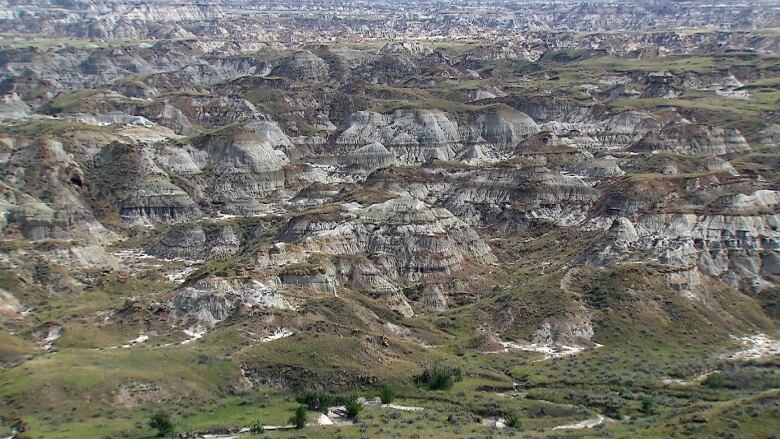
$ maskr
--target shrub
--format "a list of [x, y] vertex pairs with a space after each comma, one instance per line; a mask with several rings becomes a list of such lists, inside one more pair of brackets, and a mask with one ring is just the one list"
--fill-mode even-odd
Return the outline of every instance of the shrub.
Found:
[[389, 385], [385, 383], [380, 390], [380, 399], [383, 404], [389, 404], [395, 400], [395, 394], [393, 390]]
[[512, 412], [508, 414], [507, 414], [505, 418], [505, 423], [507, 427], [514, 428], [520, 428], [521, 426], [521, 420], [520, 415], [516, 412]]
[[427, 386], [430, 390], [443, 390], [451, 388], [453, 384], [461, 378], [462, 374], [460, 368], [452, 368], [439, 363], [432, 363], [434, 364], [427, 365], [421, 375], [417, 377], [416, 381], [418, 384]]
[[718, 389], [726, 387], [726, 381], [722, 374], [718, 373], [713, 373], [708, 375], [703, 382], [704, 385], [710, 388], [714, 389]]
[[162, 411], [158, 411], [151, 417], [148, 423], [149, 427], [157, 431], [157, 437], [168, 437], [173, 435], [174, 431], [174, 425], [170, 419], [170, 415], [166, 412]]
[[325, 413], [332, 404], [333, 406], [334, 398], [331, 394], [325, 392], [307, 391], [296, 396], [296, 401], [307, 406], [309, 410], [318, 411]]
[[301, 429], [305, 427], [307, 418], [307, 411], [305, 406], [300, 405], [295, 411], [292, 417], [290, 418], [289, 423], [293, 425], [295, 429]]
[[359, 400], [357, 393], [352, 393], [345, 399], [345, 407], [347, 414], [347, 418], [356, 418], [362, 409], [362, 404]]
[[641, 410], [644, 414], [649, 415], [654, 414], [656, 409], [656, 402], [653, 397], [648, 395], [643, 397], [641, 403]]
[[264, 431], [264, 426], [258, 419], [251, 424], [250, 429], [250, 433], [255, 434], [263, 433]]

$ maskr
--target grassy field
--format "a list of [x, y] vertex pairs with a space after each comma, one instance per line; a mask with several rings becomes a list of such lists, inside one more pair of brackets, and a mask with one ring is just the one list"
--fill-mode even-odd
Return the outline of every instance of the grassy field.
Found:
[[155, 42], [151, 40], [95, 40], [63, 38], [40, 38], [40, 36], [31, 35], [23, 36], [18, 35], [0, 34], [0, 48], [24, 48], [31, 47], [43, 50], [57, 49], [66, 47], [79, 49], [90, 48], [109, 48], [133, 46], [138, 46], [142, 44], [151, 44]]

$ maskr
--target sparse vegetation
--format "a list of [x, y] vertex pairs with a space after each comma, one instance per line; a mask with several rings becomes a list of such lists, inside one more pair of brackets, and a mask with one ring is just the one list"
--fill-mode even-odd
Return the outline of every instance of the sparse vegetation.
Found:
[[263, 433], [265, 429], [263, 424], [258, 420], [255, 420], [250, 427], [250, 433], [254, 434], [258, 434]]

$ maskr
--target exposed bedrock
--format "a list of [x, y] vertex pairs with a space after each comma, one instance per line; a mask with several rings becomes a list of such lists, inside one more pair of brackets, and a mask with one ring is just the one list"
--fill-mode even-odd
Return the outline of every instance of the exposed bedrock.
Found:
[[187, 284], [176, 291], [170, 302], [174, 323], [181, 326], [189, 326], [201, 329], [207, 329], [231, 316], [242, 306], [264, 308], [292, 309], [293, 307], [285, 297], [277, 291], [274, 281], [261, 282], [255, 279], [241, 279], [205, 278]]
[[659, 131], [648, 132], [641, 140], [631, 147], [631, 151], [642, 152], [654, 152], [667, 151], [691, 155], [705, 155], [714, 156], [747, 151], [751, 149], [740, 132], [735, 129], [728, 129], [687, 123], [671, 126]]
[[776, 212], [780, 203], [780, 195], [777, 191], [760, 190], [748, 195], [738, 194], [721, 198], [709, 206], [709, 212], [701, 214], [689, 213], [668, 213], [658, 212], [637, 214], [629, 218], [623, 217], [615, 219], [604, 237], [592, 245], [579, 260], [596, 265], [602, 265], [621, 260], [641, 261], [647, 258], [654, 259], [662, 264], [683, 269], [672, 276], [674, 286], [683, 291], [689, 291], [701, 285], [700, 274], [712, 276], [736, 286], [761, 287], [776, 283], [780, 280], [777, 262], [780, 254], [780, 218]]
[[433, 159], [448, 160], [455, 157], [455, 149], [459, 148], [460, 137], [457, 122], [449, 118], [446, 113], [438, 110], [397, 110], [389, 114], [383, 114], [363, 111], [355, 113], [347, 120], [345, 128], [337, 138], [336, 143], [340, 149], [356, 149], [367, 144], [379, 142], [396, 155], [400, 163], [419, 163]]
[[85, 187], [90, 181], [82, 167], [66, 149], [62, 143], [48, 138], [41, 138], [20, 146], [0, 168], [3, 173], [3, 183], [0, 187], [0, 210], [4, 213], [0, 217], [0, 230], [7, 232], [8, 226], [16, 227], [25, 239], [34, 240], [52, 239], [69, 240], [78, 240], [92, 243], [103, 242], [113, 239], [113, 234], [106, 230], [96, 218], [84, 198]]
[[[340, 209], [327, 213], [311, 213], [292, 219], [286, 229], [284, 239], [309, 252], [318, 252], [331, 255], [367, 255], [368, 259], [388, 279], [393, 282], [415, 281], [438, 274], [448, 274], [458, 270], [469, 260], [473, 263], [484, 264], [494, 263], [496, 259], [489, 247], [476, 232], [445, 209], [430, 207], [418, 200], [411, 198], [397, 198], [382, 203], [371, 205], [365, 208]], [[379, 291], [390, 287], [384, 279], [370, 274], [375, 270], [366, 264], [363, 270], [354, 271], [354, 281], [375, 286]]]
[[[512, 222], [525, 222], [536, 219], [544, 218], [562, 225], [575, 224], [585, 219], [591, 207], [599, 196], [599, 192], [577, 176], [564, 175], [541, 166], [515, 167], [503, 166], [484, 166], [478, 169], [454, 170], [450, 172], [432, 169], [415, 172], [392, 168], [376, 171], [369, 177], [369, 183], [400, 195], [416, 197], [430, 204], [445, 207], [464, 222], [473, 225], [489, 225], [511, 218]], [[406, 178], [404, 183], [399, 182], [399, 178]], [[397, 174], [412, 173], [406, 177]]]
[[167, 222], [180, 220], [200, 215], [200, 210], [188, 193], [171, 181], [171, 177], [156, 162], [155, 152], [149, 146], [120, 144], [116, 143], [104, 149], [98, 154], [91, 169], [90, 174], [95, 181], [94, 191], [99, 194], [103, 194], [115, 199], [122, 219], [127, 223], [141, 223], [151, 221]]
[[460, 123], [455, 116], [439, 110], [397, 110], [388, 114], [363, 111], [352, 114], [346, 123], [345, 127], [335, 140], [336, 146], [339, 150], [348, 151], [367, 144], [380, 143], [396, 156], [400, 164], [406, 164], [426, 162], [434, 159], [443, 160], [453, 160], [465, 145], [484, 144], [490, 149], [495, 148], [497, 153], [507, 153], [518, 143], [528, 135], [539, 131], [535, 122], [525, 114], [505, 106], [498, 106], [479, 114], [465, 114]]
[[555, 134], [569, 137], [578, 147], [590, 150], [617, 149], [624, 148], [637, 142], [647, 133], [661, 128], [661, 123], [652, 115], [646, 112], [630, 110], [613, 113], [598, 104], [579, 102], [569, 99], [551, 97], [537, 98], [532, 99], [506, 98], [507, 104], [529, 115], [539, 126], [541, 130], [548, 130]]
[[227, 225], [187, 223], [180, 223], [172, 226], [157, 242], [146, 249], [147, 253], [158, 257], [171, 259], [178, 258], [195, 261], [225, 259], [232, 257], [239, 253], [241, 242], [240, 238], [232, 226]]
[[200, 170], [197, 176], [202, 185], [204, 196], [213, 203], [224, 206], [223, 210], [233, 211], [251, 209], [256, 200], [270, 194], [285, 184], [284, 165], [289, 161], [283, 152], [274, 150], [272, 140], [263, 136], [249, 127], [239, 125], [229, 127], [197, 138], [192, 143], [195, 149], [203, 154], [197, 154], [194, 159]]

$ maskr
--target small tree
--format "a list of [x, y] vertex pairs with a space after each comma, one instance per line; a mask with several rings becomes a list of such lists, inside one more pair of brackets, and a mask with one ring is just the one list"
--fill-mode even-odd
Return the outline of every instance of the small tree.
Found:
[[171, 436], [174, 432], [174, 425], [170, 419], [170, 415], [166, 412], [162, 411], [158, 411], [151, 417], [148, 423], [149, 427], [157, 431], [157, 437], [167, 437]]
[[385, 382], [380, 389], [380, 399], [383, 404], [390, 404], [395, 398], [395, 394], [392, 388]]
[[307, 419], [307, 411], [305, 406], [300, 405], [295, 411], [292, 417], [290, 418], [289, 422], [294, 425], [294, 429], [301, 429], [305, 427]]
[[356, 418], [362, 409], [362, 404], [359, 400], [357, 393], [352, 392], [347, 398], [345, 402], [345, 407], [347, 414], [348, 418]]
[[645, 415], [650, 415], [655, 413], [656, 406], [656, 402], [653, 397], [648, 395], [643, 397], [641, 403], [641, 410]]

